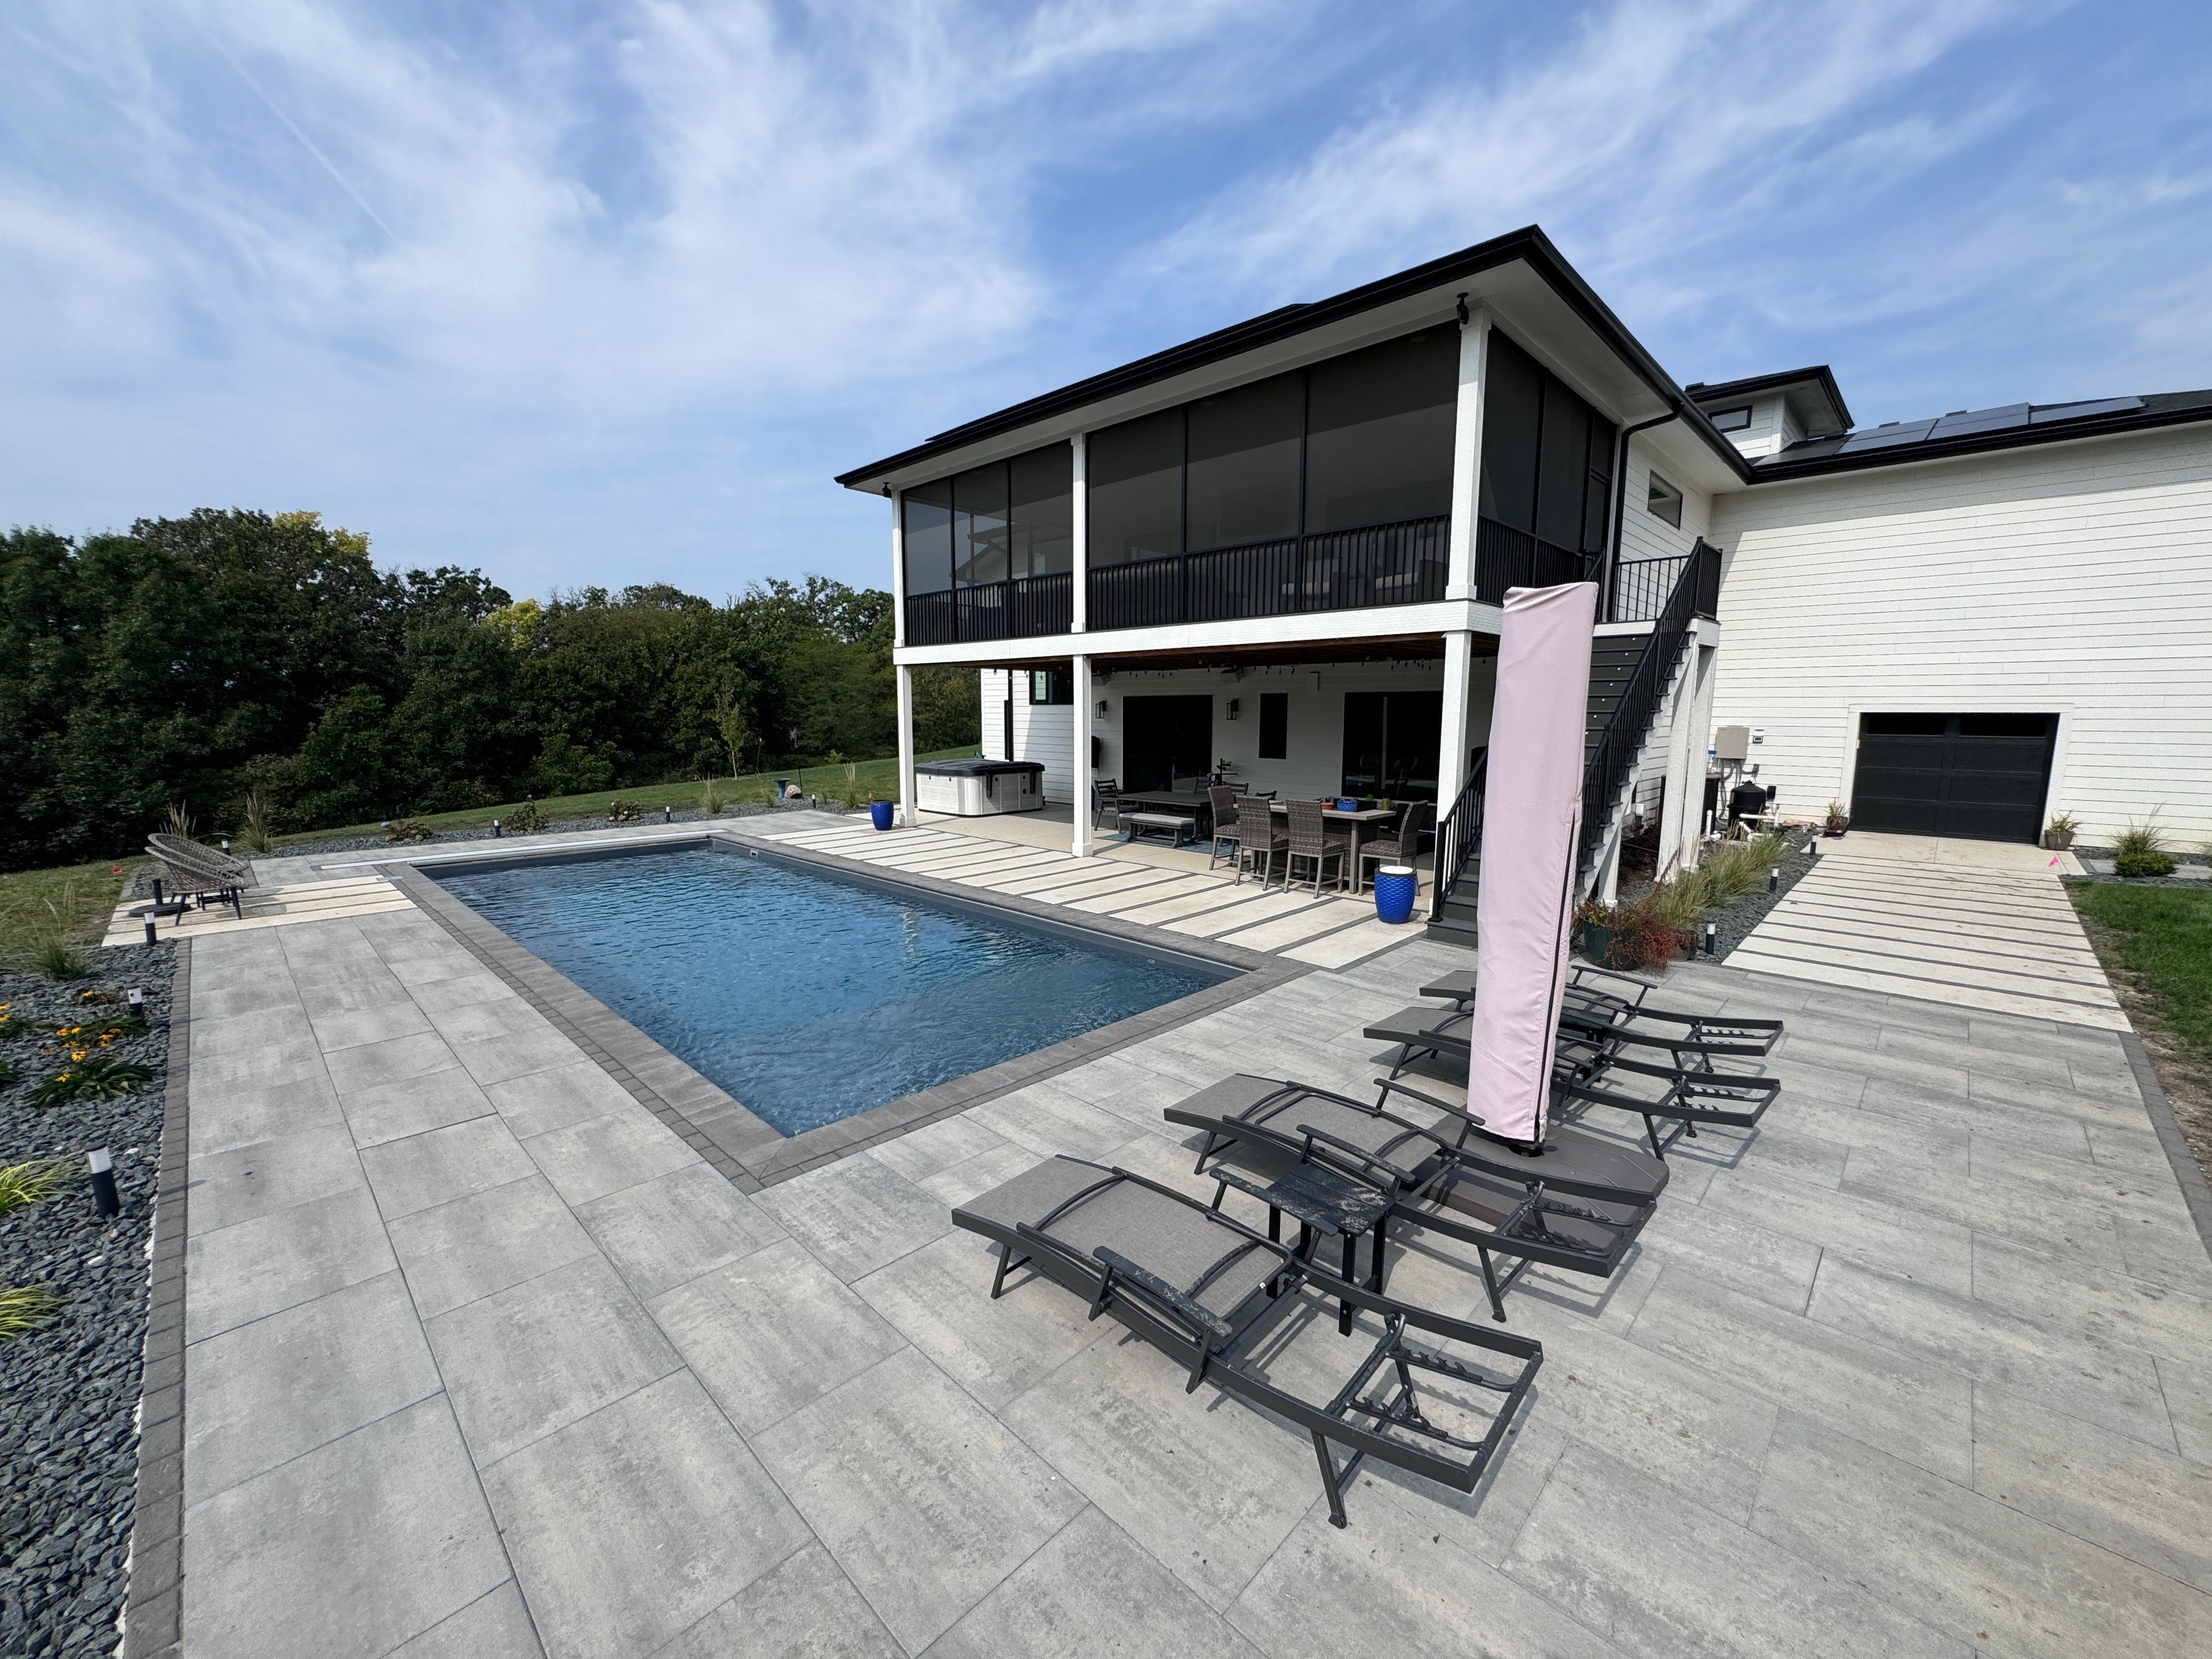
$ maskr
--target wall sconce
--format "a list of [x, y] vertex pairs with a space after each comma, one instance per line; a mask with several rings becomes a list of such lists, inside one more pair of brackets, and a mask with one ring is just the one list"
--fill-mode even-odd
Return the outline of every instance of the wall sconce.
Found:
[[1226, 709], [1226, 716], [1229, 720], [1233, 721], [1238, 719], [1240, 711], [1240, 701], [1235, 697], [1228, 701]]
[[1102, 699], [1097, 701], [1096, 707], [1097, 717], [1102, 720], [1109, 718], [1109, 705], [1107, 700]]

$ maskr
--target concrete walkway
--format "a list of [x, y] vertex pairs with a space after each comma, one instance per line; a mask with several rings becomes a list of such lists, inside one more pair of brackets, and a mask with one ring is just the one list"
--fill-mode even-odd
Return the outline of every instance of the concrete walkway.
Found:
[[[949, 827], [972, 822], [942, 818], [914, 829], [878, 835], [865, 823], [770, 833], [767, 839], [994, 892], [1011, 894], [1333, 969], [1346, 966], [1402, 941], [1407, 930], [1376, 921], [1373, 897], [1341, 896], [1325, 884], [1322, 892], [1262, 888], [1255, 879], [1237, 884], [1231, 868], [1206, 868], [1204, 851], [1113, 846], [1097, 857], [1079, 860], [1059, 850]], [[992, 817], [971, 821], [992, 828], [1020, 819]]]
[[2072, 857], [1994, 843], [1924, 842], [1881, 836], [1844, 853], [1855, 836], [1824, 845], [1821, 859], [1728, 958], [1738, 967], [1835, 986], [2119, 1031], [2127, 1029], [2124, 1017], [2063, 889], [2056, 865]]
[[[1306, 1442], [1207, 1389], [1040, 1282], [988, 1300], [991, 1259], [947, 1210], [1050, 1152], [1076, 1152], [1188, 1184], [1189, 1152], [1164, 1131], [1162, 1105], [1236, 1068], [1353, 1086], [1376, 1071], [1358, 1030], [1465, 953], [1416, 941], [1345, 971], [1323, 970], [749, 1198], [732, 1189], [419, 911], [206, 938], [192, 951], [184, 1629], [192, 1658], [573, 1656], [1475, 1655], [2193, 1653], [2212, 1650], [2212, 1271], [2113, 1036], [1719, 969], [1677, 969], [1668, 1003], [1786, 1016], [1783, 1097], [1760, 1134], [1685, 1142], [1661, 1216], [1611, 1285], [1532, 1273], [1508, 1306], [1549, 1356], [1529, 1418], [1487, 1487], [1463, 1498], [1376, 1471], [1356, 1485], [1348, 1532], [1330, 1528]], [[1479, 1318], [1468, 1266], [1417, 1244], [1392, 1271], [1398, 1291]]]

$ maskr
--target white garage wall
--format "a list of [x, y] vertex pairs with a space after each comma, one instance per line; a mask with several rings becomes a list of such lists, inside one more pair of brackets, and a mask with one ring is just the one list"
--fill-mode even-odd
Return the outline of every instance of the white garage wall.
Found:
[[2212, 430], [2201, 425], [1754, 488], [1716, 501], [1714, 538], [1728, 552], [1720, 612], [1726, 629], [1712, 721], [1765, 728], [1760, 782], [1779, 786], [1782, 810], [1809, 817], [1850, 793], [1857, 715], [1863, 712], [2057, 712], [2062, 716], [2049, 809], [2071, 811], [2092, 845], [2153, 811], [2185, 848], [2212, 837]]

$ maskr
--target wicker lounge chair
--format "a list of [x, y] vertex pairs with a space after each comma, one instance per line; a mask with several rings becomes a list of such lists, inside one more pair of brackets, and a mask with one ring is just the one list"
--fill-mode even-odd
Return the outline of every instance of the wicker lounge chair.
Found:
[[[1590, 1141], [1577, 1170], [1572, 1151], [1549, 1161], [1519, 1158], [1510, 1147], [1473, 1133], [1480, 1120], [1393, 1084], [1374, 1106], [1307, 1085], [1239, 1074], [1167, 1109], [1167, 1120], [1205, 1133], [1197, 1170], [1223, 1183], [1217, 1203], [1231, 1186], [1259, 1199], [1310, 1183], [1316, 1170], [1376, 1187], [1390, 1200], [1388, 1212], [1369, 1231], [1371, 1289], [1384, 1290], [1389, 1227], [1425, 1229], [1474, 1249], [1495, 1320], [1504, 1321], [1504, 1294], [1531, 1265], [1541, 1264], [1604, 1279], [1611, 1276], [1651, 1215], [1668, 1177], [1661, 1160]], [[1432, 1109], [1437, 1115], [1432, 1125], [1419, 1124], [1383, 1104], [1394, 1091]], [[1346, 1278], [1353, 1273], [1353, 1237], [1346, 1235]], [[1513, 1264], [1501, 1275], [1495, 1258], [1503, 1255]]]
[[147, 851], [164, 866], [169, 892], [194, 898], [204, 908], [210, 901], [229, 903], [242, 921], [242, 891], [253, 880], [249, 865], [195, 841], [166, 834], [154, 834], [148, 838]]
[[[1166, 1354], [1186, 1372], [1186, 1393], [1207, 1382], [1311, 1435], [1334, 1525], [1347, 1525], [1342, 1495], [1360, 1462], [1370, 1456], [1463, 1492], [1472, 1491], [1500, 1450], [1542, 1362], [1540, 1344], [1396, 1302], [1328, 1273], [1303, 1255], [1174, 1190], [1118, 1170], [1062, 1157], [1047, 1160], [952, 1212], [954, 1224], [994, 1242], [1000, 1254], [990, 1294], [1004, 1292], [1009, 1272], [1027, 1267], [1066, 1287]], [[1345, 1351], [1338, 1322], [1319, 1316], [1334, 1302], [1356, 1310], [1352, 1347]]]
[[[1605, 1105], [1642, 1116], [1653, 1154], [1659, 1157], [1684, 1135], [1695, 1139], [1698, 1125], [1754, 1128], [1779, 1091], [1778, 1079], [1713, 1069], [1707, 1056], [1701, 1066], [1674, 1067], [1650, 1065], [1626, 1056], [1617, 1038], [1575, 1032], [1563, 1025], [1555, 1045], [1553, 1085], [1555, 1100], [1566, 1106]], [[1394, 1080], [1409, 1066], [1425, 1060], [1463, 1080], [1470, 1049], [1471, 1014], [1417, 1006], [1364, 1028], [1365, 1036], [1401, 1045], [1389, 1075]], [[1674, 1125], [1662, 1133], [1662, 1122]]]

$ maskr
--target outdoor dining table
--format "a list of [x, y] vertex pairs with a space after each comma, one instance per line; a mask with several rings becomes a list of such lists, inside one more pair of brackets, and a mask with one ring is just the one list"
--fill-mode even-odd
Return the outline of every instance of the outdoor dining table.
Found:
[[[1190, 817], [1196, 822], [1195, 839], [1202, 841], [1212, 839], [1212, 799], [1207, 793], [1170, 789], [1134, 790], [1124, 788], [1118, 797], [1125, 813], [1129, 810], [1156, 810]], [[1323, 819], [1349, 825], [1347, 866], [1353, 874], [1353, 890], [1357, 892], [1359, 849], [1367, 825], [1395, 820], [1401, 809], [1379, 807], [1341, 811], [1324, 797]], [[1273, 814], [1287, 817], [1287, 802], [1279, 798], [1271, 801]]]

